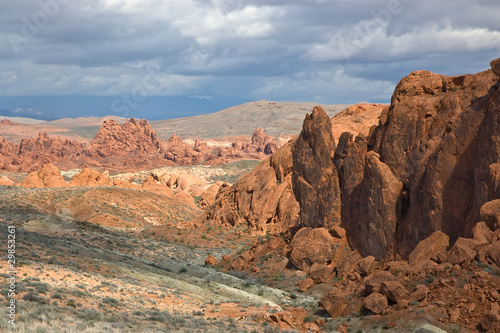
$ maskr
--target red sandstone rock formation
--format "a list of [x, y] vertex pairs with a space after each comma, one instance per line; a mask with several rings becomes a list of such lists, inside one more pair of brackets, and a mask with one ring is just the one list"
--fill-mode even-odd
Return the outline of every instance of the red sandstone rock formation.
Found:
[[138, 122], [136, 119], [132, 118], [120, 126], [115, 120], [104, 121], [97, 134], [86, 149], [87, 155], [104, 157], [134, 154], [154, 154], [159, 150], [160, 143], [156, 136], [156, 134], [147, 121], [143, 119]]
[[[478, 74], [449, 77], [424, 71], [413, 72], [397, 85], [389, 108], [379, 107], [381, 114], [379, 124], [367, 130], [342, 134], [336, 147], [328, 117], [318, 108], [307, 116], [300, 137], [280, 149], [231, 188], [221, 188], [214, 206], [207, 210], [202, 220], [228, 224], [247, 223], [256, 231], [287, 232], [289, 239], [302, 226], [329, 228], [340, 224], [346, 229], [349, 242], [363, 256], [371, 255], [378, 259], [407, 258], [418, 243], [439, 230], [448, 237], [452, 246], [459, 237], [470, 237], [475, 224], [483, 219], [492, 230], [499, 229], [495, 199], [500, 199], [500, 101], [498, 60], [491, 63], [493, 69]], [[453, 251], [450, 258], [456, 262], [461, 253], [470, 257], [475, 246], [461, 241]]]
[[150, 175], [143, 181], [141, 189], [145, 191], [147, 191], [161, 195], [163, 195], [170, 198], [174, 197], [174, 193], [168, 186], [160, 184], [158, 182], [154, 177], [153, 175]]
[[272, 154], [277, 150], [278, 146], [275, 140], [269, 136], [265, 134], [263, 129], [259, 128], [257, 128], [254, 132], [252, 137], [251, 139], [251, 143], [257, 152], [263, 152], [267, 155], [271, 155]]
[[68, 185], [61, 174], [59, 168], [50, 163], [44, 165], [38, 172], [35, 171], [31, 173], [18, 185], [25, 188], [50, 188], [67, 187]]
[[78, 174], [74, 175], [70, 182], [69, 186], [110, 186], [113, 184], [110, 179], [108, 173], [101, 173], [96, 170], [91, 169], [86, 167]]
[[7, 186], [11, 186], [15, 184], [15, 182], [11, 180], [11, 179], [6, 176], [0, 176], [0, 185]]

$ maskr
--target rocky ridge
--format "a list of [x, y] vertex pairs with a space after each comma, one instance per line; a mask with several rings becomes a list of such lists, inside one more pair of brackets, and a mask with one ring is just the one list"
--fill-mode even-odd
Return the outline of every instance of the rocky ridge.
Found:
[[[500, 84], [497, 59], [491, 63], [492, 69], [477, 74], [447, 77], [426, 71], [414, 71], [397, 85], [389, 108], [381, 107], [378, 123], [362, 131], [344, 131], [335, 142], [331, 120], [319, 106], [305, 118], [302, 133], [231, 187], [221, 187], [213, 206], [207, 209], [198, 225], [212, 224], [231, 226], [246, 223], [254, 234], [270, 233], [285, 238], [290, 249], [287, 255], [295, 267], [306, 272], [313, 283], [343, 281], [335, 291], [326, 294], [320, 303], [333, 317], [362, 309], [386, 315], [391, 311], [406, 309], [413, 305], [442, 313], [441, 321], [492, 332], [500, 329], [500, 315], [498, 307], [500, 228], [498, 173], [500, 162], [499, 136]], [[332, 241], [327, 234], [339, 234], [338, 228], [342, 229], [353, 253], [339, 260], [335, 258], [335, 246], [323, 248]], [[244, 253], [238, 257], [238, 268], [246, 268], [245, 261], [253, 257]], [[320, 242], [305, 234], [323, 230]], [[357, 297], [361, 302], [345, 302], [346, 296]], [[461, 294], [458, 286], [466, 284], [468, 292]], [[324, 253], [329, 258], [316, 258], [316, 253]], [[452, 298], [452, 303], [441, 303], [443, 298]]]
[[49, 163], [55, 163], [62, 169], [80, 168], [85, 166], [120, 170], [152, 169], [156, 167], [173, 165], [218, 164], [241, 159], [262, 159], [274, 152], [278, 146], [275, 140], [268, 136], [261, 130], [257, 129], [250, 142], [244, 141], [236, 141], [229, 147], [209, 147], [206, 143], [196, 140], [194, 146], [187, 144], [179, 137], [173, 134], [168, 141], [160, 140], [148, 122], [143, 119], [138, 121], [132, 117], [121, 125], [112, 119], [104, 121], [97, 134], [91, 142], [87, 145], [77, 141], [50, 136], [46, 133], [41, 133], [35, 138], [27, 138], [21, 139], [19, 144], [11, 143], [0, 136], [0, 170], [11, 172], [30, 172], [38, 169], [43, 165]]

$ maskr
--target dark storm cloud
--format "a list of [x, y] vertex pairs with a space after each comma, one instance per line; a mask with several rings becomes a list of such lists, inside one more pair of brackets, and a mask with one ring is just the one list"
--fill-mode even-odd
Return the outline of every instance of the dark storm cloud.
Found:
[[500, 48], [500, 4], [495, 1], [459, 1], [363, 0], [359, 1], [319, 0], [240, 1], [236, 0], [92, 0], [81, 2], [66, 0], [19, 0], [3, 3], [0, 15], [0, 88], [4, 95], [54, 95], [63, 94], [112, 95], [128, 94], [150, 76], [158, 83], [146, 93], [153, 95], [244, 97], [250, 99], [305, 100], [327, 103], [354, 102], [362, 100], [388, 100], [395, 83], [414, 69], [429, 69], [449, 74], [458, 74], [486, 69], [490, 60], [498, 56]]

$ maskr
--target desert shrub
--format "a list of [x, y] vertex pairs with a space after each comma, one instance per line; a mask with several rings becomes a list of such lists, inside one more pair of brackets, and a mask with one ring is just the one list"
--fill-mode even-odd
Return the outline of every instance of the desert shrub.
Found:
[[66, 302], [66, 306], [76, 308], [77, 306], [76, 301], [73, 299], [71, 299]]
[[102, 302], [105, 304], [111, 305], [112, 306], [116, 306], [118, 303], [119, 302], [115, 299], [111, 297], [106, 296], [103, 300]]
[[152, 311], [149, 313], [149, 317], [147, 319], [151, 321], [157, 321], [165, 324], [174, 322], [174, 319], [172, 315], [167, 311]]
[[62, 298], [61, 294], [57, 293], [56, 293], [52, 295], [51, 298], [56, 299], [62, 299]]
[[30, 291], [23, 296], [23, 300], [25, 301], [37, 303], [42, 304], [48, 304], [49, 302], [48, 300], [44, 298], [39, 296], [39, 295], [34, 293]]

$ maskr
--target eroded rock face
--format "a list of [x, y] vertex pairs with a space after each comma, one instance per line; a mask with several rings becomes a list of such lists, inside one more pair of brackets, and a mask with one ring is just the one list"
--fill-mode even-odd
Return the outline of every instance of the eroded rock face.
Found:
[[420, 242], [438, 229], [449, 235], [452, 243], [460, 236], [469, 235], [479, 216], [479, 208], [489, 200], [490, 165], [499, 161], [499, 152], [498, 141], [491, 139], [499, 136], [500, 130], [499, 120], [500, 94], [497, 88], [499, 78], [490, 70], [478, 74], [448, 77], [425, 71], [417, 71], [402, 79], [395, 89], [387, 116], [373, 133], [370, 139], [373, 144], [371, 148], [380, 154], [380, 160], [388, 166], [407, 192], [398, 226], [397, 239], [398, 252], [405, 257]]
[[[258, 167], [234, 186], [228, 204], [232, 205], [232, 219], [256, 225], [262, 230], [272, 222], [273, 230], [287, 230], [290, 237], [301, 227], [329, 228], [339, 225], [345, 228], [350, 245], [364, 257], [372, 255], [378, 260], [410, 259], [410, 263], [441, 262], [448, 256], [447, 247], [454, 244], [459, 237], [470, 237], [477, 222], [484, 220], [493, 233], [499, 226], [495, 201], [500, 195], [500, 100], [498, 68], [498, 59], [491, 63], [492, 69], [477, 74], [447, 77], [426, 71], [416, 71], [401, 80], [394, 92], [389, 109], [380, 108], [379, 124], [368, 131], [342, 134], [336, 147], [331, 121], [318, 106], [306, 117], [301, 134], [292, 144], [274, 153], [287, 158], [271, 160]], [[276, 212], [293, 206], [296, 213], [298, 205], [298, 221], [288, 215]], [[429, 244], [429, 248], [417, 247], [419, 242], [437, 236], [437, 243]], [[290, 188], [294, 198], [278, 203], [277, 195], [290, 195]], [[361, 108], [352, 108], [351, 113], [361, 112]], [[286, 181], [286, 191], [278, 190]], [[454, 249], [461, 254], [465, 246]], [[218, 215], [214, 210], [210, 216]]]
[[330, 227], [340, 224], [340, 190], [338, 180], [338, 173], [333, 162], [335, 143], [332, 135], [330, 119], [321, 107], [315, 107], [312, 113], [307, 115], [304, 121], [302, 130], [292, 152], [293, 164], [292, 180], [294, 194], [300, 206], [300, 224], [305, 227]]
[[264, 161], [250, 172], [244, 176], [235, 184], [231, 187], [227, 185], [222, 185], [216, 197], [214, 206], [208, 208], [201, 219], [203, 223], [209, 222], [218, 224], [235, 225], [241, 223], [247, 223], [255, 232], [262, 233], [268, 231], [274, 233], [288, 233], [299, 225], [299, 205], [295, 198], [292, 188], [292, 163], [291, 153], [294, 142], [289, 142], [269, 158]]

